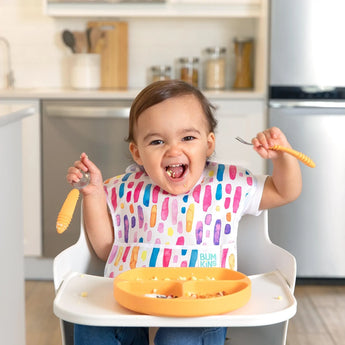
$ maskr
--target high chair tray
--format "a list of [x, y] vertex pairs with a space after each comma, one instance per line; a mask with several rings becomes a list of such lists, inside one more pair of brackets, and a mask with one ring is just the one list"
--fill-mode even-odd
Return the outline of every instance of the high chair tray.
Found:
[[144, 268], [136, 268], [119, 274], [114, 281], [114, 296], [119, 304], [131, 310], [141, 313], [153, 315], [186, 317], [197, 316], [203, 316], [221, 314], [232, 311], [241, 307], [247, 303], [251, 294], [251, 282], [245, 274], [225, 268], [179, 267], [153, 268], [146, 267]]
[[285, 280], [277, 270], [272, 272], [251, 276], [251, 295], [247, 304], [240, 308], [231, 312], [218, 315], [195, 317], [178, 317], [156, 316], [138, 313], [123, 307], [115, 301], [113, 294], [113, 287], [114, 279], [72, 272], [64, 281], [58, 291], [54, 301], [54, 313], [58, 317], [69, 322], [97, 326], [120, 326], [175, 327], [230, 327], [259, 326], [282, 322], [289, 319], [295, 315], [297, 306], [296, 301]]

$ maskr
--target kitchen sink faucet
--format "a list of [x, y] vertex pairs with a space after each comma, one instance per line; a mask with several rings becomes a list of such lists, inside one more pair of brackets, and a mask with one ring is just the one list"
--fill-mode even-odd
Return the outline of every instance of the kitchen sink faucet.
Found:
[[14, 87], [14, 80], [15, 82], [14, 76], [11, 65], [11, 58], [10, 49], [10, 45], [8, 41], [5, 37], [0, 37], [0, 43], [2, 42], [5, 47], [6, 51], [7, 59], [7, 67], [6, 80], [7, 82], [5, 87], [10, 89]]

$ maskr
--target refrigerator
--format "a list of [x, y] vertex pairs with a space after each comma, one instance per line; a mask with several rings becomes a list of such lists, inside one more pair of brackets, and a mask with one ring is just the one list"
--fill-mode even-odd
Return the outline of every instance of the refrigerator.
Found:
[[301, 164], [303, 179], [303, 188], [301, 196], [293, 203], [269, 211], [270, 234], [272, 241], [287, 249], [297, 258], [297, 276], [301, 278], [345, 278], [345, 192], [345, 144], [343, 138], [345, 134], [345, 45], [344, 41], [345, 23], [343, 19], [345, 11], [345, 0], [271, 0], [270, 17], [270, 45], [268, 117], [269, 126], [277, 126], [285, 133], [292, 147], [310, 156], [316, 162], [316, 167], [312, 169]]

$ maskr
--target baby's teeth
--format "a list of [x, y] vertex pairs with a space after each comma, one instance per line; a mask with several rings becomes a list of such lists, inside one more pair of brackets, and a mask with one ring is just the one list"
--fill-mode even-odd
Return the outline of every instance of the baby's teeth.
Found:
[[174, 178], [176, 177], [176, 173], [173, 169], [173, 168], [177, 168], [182, 166], [182, 164], [172, 164], [171, 166], [170, 164], [166, 171], [169, 176]]

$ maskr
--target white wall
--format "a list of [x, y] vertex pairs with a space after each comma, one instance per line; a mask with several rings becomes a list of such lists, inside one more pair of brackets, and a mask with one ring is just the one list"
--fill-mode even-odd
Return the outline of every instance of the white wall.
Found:
[[22, 88], [39, 87], [58, 87], [63, 85], [63, 82], [66, 77], [63, 72], [63, 61], [64, 57], [67, 53], [60, 38], [62, 29], [67, 26], [72, 29], [80, 29], [84, 27], [84, 20], [79, 20], [61, 19], [57, 20], [48, 17], [43, 14], [43, 0], [1, 0], [0, 23], [0, 36], [6, 37], [11, 46], [12, 66], [15, 75], [16, 83], [16, 87]]
[[[16, 87], [21, 88], [63, 87], [68, 85], [68, 68], [67, 63], [70, 50], [62, 43], [61, 34], [64, 29], [79, 30], [85, 30], [87, 20], [94, 20], [94, 18], [53, 18], [45, 16], [43, 12], [43, 0], [0, 0], [0, 35], [7, 38], [11, 46], [12, 63], [16, 81]], [[177, 58], [183, 56], [200, 56], [203, 49], [208, 46], [222, 45], [227, 46], [232, 70], [234, 61], [232, 40], [236, 35], [245, 36], [252, 36], [255, 30], [255, 23], [253, 19], [189, 19], [126, 19], [129, 23], [129, 86], [133, 88], [143, 87], [147, 81], [147, 71], [152, 64], [166, 64], [173, 65]], [[0, 46], [0, 66], [2, 66], [3, 52]], [[113, 18], [102, 18], [106, 20], [118, 20]], [[229, 72], [230, 78], [234, 73]]]

